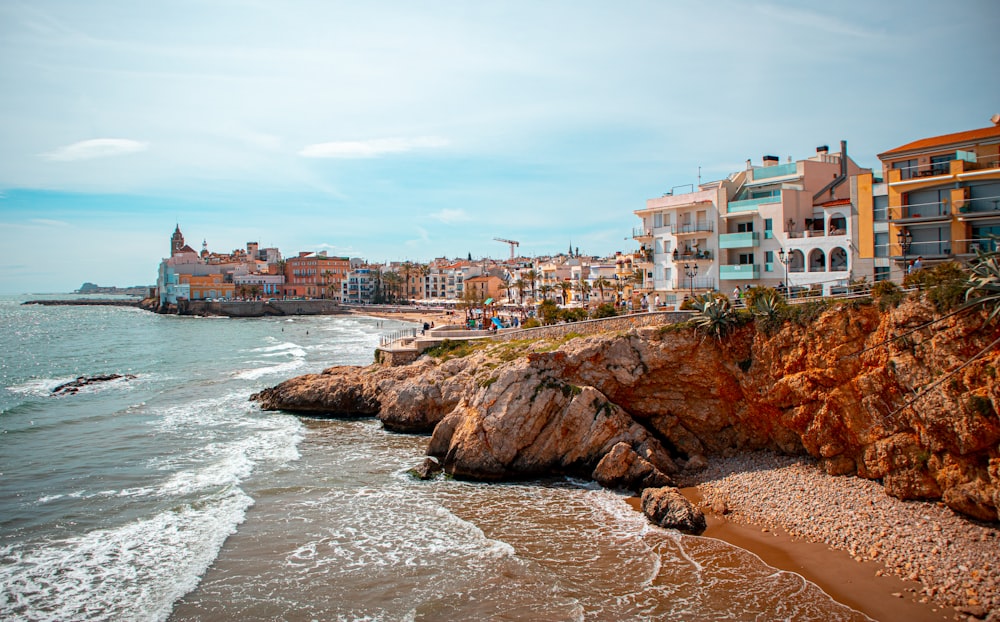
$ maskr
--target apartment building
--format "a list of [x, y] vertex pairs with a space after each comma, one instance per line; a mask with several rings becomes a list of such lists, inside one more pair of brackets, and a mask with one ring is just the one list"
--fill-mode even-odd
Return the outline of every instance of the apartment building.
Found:
[[882, 175], [860, 175], [857, 184], [859, 215], [859, 255], [875, 261], [875, 279], [902, 278], [910, 262], [919, 257], [924, 266], [950, 260], [966, 260], [973, 257], [976, 249], [995, 250], [995, 242], [988, 236], [1000, 234], [1000, 115], [995, 115], [989, 127], [920, 139], [881, 153]]
[[284, 296], [291, 297], [333, 299], [338, 301], [342, 300], [342, 283], [350, 270], [350, 260], [346, 257], [328, 257], [325, 250], [317, 253], [300, 252], [298, 256], [286, 259], [284, 270], [285, 283], [283, 287]]
[[830, 153], [827, 146], [820, 146], [813, 157], [781, 164], [776, 156], [765, 155], [759, 167], [747, 160], [747, 167], [721, 180], [702, 184], [686, 193], [670, 193], [647, 201], [645, 209], [635, 211], [643, 226], [633, 230], [633, 238], [640, 243], [640, 252], [632, 255], [634, 267], [645, 277], [635, 293], [658, 294], [666, 305], [677, 305], [689, 296], [710, 291], [727, 292], [737, 287], [760, 285], [781, 288], [821, 290], [825, 293], [845, 285], [855, 276], [852, 255], [857, 243], [855, 208], [851, 198], [850, 178], [866, 171], [849, 158], [842, 140], [840, 153]]

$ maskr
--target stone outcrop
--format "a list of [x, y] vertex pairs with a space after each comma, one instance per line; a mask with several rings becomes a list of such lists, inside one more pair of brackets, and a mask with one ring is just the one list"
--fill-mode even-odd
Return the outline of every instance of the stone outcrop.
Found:
[[684, 533], [695, 535], [700, 535], [705, 531], [707, 526], [704, 514], [687, 499], [683, 495], [677, 488], [668, 486], [657, 488], [647, 488], [642, 492], [640, 504], [641, 510], [651, 522], [665, 528], [675, 529]]
[[137, 376], [133, 374], [119, 374], [115, 373], [92, 376], [79, 376], [75, 380], [60, 384], [51, 390], [51, 395], [70, 395], [75, 394], [81, 389], [88, 386], [118, 380], [131, 380], [136, 378]]
[[995, 522], [1000, 504], [1000, 390], [996, 378], [1000, 352], [991, 351], [908, 406], [907, 401], [1000, 337], [1000, 326], [973, 312], [949, 318], [898, 339], [891, 339], [934, 319], [930, 306], [919, 300], [907, 300], [898, 308], [883, 312], [872, 306], [835, 306], [802, 326], [790, 322], [771, 336], [750, 324], [719, 343], [689, 328], [639, 328], [620, 334], [574, 338], [559, 344], [541, 342], [479, 345], [468, 355], [442, 362], [427, 355], [405, 367], [332, 368], [318, 375], [298, 377], [253, 397], [265, 408], [350, 416], [375, 415], [394, 431], [433, 431], [427, 454], [441, 457], [445, 470], [457, 476], [492, 480], [558, 473], [589, 475], [608, 486], [636, 489], [656, 487], [679, 468], [701, 468], [711, 456], [757, 448], [816, 457], [829, 473], [883, 480], [887, 493], [906, 499], [941, 499], [958, 513]]

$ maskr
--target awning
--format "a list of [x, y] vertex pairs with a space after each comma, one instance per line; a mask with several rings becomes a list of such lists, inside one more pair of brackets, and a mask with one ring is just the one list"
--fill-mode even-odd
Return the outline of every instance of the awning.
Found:
[[484, 302], [484, 304], [488, 305], [493, 303], [494, 301], [495, 300], [491, 297], [492, 298], [487, 298]]

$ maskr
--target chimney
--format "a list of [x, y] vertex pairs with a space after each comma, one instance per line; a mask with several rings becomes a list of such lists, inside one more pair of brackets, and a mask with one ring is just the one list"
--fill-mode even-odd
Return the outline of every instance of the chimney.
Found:
[[778, 164], [779, 160], [778, 156], [768, 155], [763, 155], [763, 166], [765, 167], [774, 166]]
[[827, 155], [829, 151], [829, 147], [827, 145], [823, 145], [816, 148], [816, 151], [818, 155]]
[[994, 126], [1000, 126], [1000, 114], [993, 114], [991, 118], [991, 122], [992, 122]]

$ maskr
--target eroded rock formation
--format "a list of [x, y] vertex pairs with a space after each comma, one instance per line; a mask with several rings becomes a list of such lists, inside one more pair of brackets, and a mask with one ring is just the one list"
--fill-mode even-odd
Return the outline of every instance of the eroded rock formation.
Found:
[[679, 468], [697, 468], [713, 455], [755, 448], [815, 456], [829, 473], [883, 480], [887, 493], [903, 498], [941, 499], [956, 511], [983, 520], [995, 521], [1000, 503], [1000, 392], [996, 378], [1000, 352], [991, 351], [906, 408], [905, 402], [1000, 337], [1000, 327], [973, 313], [944, 320], [897, 340], [888, 341], [935, 318], [929, 305], [912, 299], [885, 313], [872, 306], [831, 308], [807, 325], [788, 324], [770, 336], [749, 325], [719, 343], [690, 329], [638, 329], [625, 334], [572, 339], [556, 348], [544, 343], [487, 344], [469, 355], [442, 362], [427, 356], [405, 367], [332, 368], [318, 375], [298, 377], [254, 396], [264, 408], [380, 418], [389, 430], [434, 431], [427, 453], [442, 458], [445, 470], [459, 477], [501, 479], [553, 473], [575, 473], [594, 477], [606, 485], [636, 490], [661, 486]]

